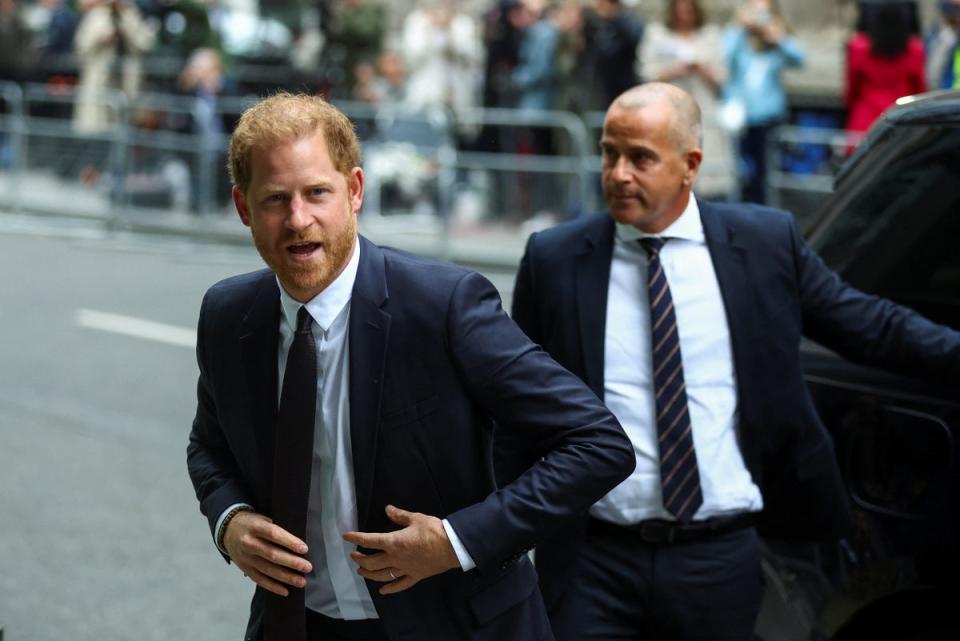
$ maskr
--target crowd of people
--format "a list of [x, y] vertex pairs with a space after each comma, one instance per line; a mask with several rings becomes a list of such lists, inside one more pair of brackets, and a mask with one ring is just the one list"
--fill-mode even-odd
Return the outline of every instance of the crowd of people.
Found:
[[[309, 87], [334, 99], [350, 99], [376, 104], [403, 104], [419, 109], [439, 104], [455, 115], [478, 106], [531, 110], [554, 109], [582, 113], [607, 109], [614, 97], [643, 80], [673, 83], [694, 95], [704, 111], [704, 143], [708, 159], [697, 190], [709, 198], [740, 196], [763, 203], [766, 168], [764, 148], [771, 130], [789, 119], [789, 104], [782, 76], [785, 69], [804, 65], [806, 55], [775, 0], [745, 0], [726, 26], [707, 14], [701, 0], [664, 0], [663, 21], [644, 23], [634, 6], [617, 0], [496, 0], [483, 11], [469, 11], [453, 0], [422, 0], [399, 21], [390, 21], [391, 7], [383, 0], [324, 0], [292, 17], [270, 7], [245, 12], [221, 0], [0, 0], [0, 79], [77, 83], [78, 98], [73, 118], [77, 132], [93, 133], [108, 128], [111, 114], [97, 94], [109, 86], [133, 95], [147, 84], [148, 88], [199, 96], [209, 106], [223, 93], [261, 93], [274, 87]], [[848, 45], [844, 91], [850, 132], [861, 133], [898, 97], [932, 88], [958, 86], [960, 0], [941, 1], [941, 20], [922, 37], [915, 10], [907, 3], [864, 4]], [[459, 129], [459, 144], [479, 150], [552, 154], [558, 145], [547, 130], [534, 130], [527, 136], [505, 141], [494, 128]], [[241, 83], [236, 71], [240, 62], [271, 62], [291, 71], [291, 75], [272, 75], [257, 86]], [[162, 78], [143, 73], [145, 59], [171, 60], [174, 67]], [[233, 125], [210, 121], [202, 125], [219, 133]], [[206, 65], [206, 81], [195, 81], [197, 64]]]

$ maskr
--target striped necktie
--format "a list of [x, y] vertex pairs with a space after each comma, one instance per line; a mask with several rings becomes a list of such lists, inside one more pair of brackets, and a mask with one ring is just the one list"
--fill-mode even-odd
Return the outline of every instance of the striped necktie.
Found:
[[[288, 352], [277, 418], [272, 493], [272, 516], [275, 523], [302, 540], [306, 541], [306, 520], [313, 454], [313, 438], [316, 418], [317, 386], [318, 379], [316, 345], [311, 329], [313, 320], [303, 305], [298, 312], [296, 330]], [[306, 641], [305, 589], [287, 586], [289, 596], [283, 597], [267, 592], [264, 625], [264, 638], [268, 641]]]
[[660, 457], [661, 484], [664, 507], [681, 522], [689, 522], [703, 501], [688, 405], [675, 311], [668, 283], [660, 259], [660, 252], [665, 242], [663, 238], [644, 238], [639, 241], [647, 253], [648, 286], [651, 311], [653, 386], [655, 397], [656, 419]]

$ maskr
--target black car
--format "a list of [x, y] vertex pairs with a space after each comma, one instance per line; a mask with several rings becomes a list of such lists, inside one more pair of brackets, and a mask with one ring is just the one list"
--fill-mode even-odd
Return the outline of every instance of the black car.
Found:
[[[819, 411], [833, 438], [855, 516], [854, 533], [837, 545], [806, 546], [769, 542], [765, 563], [768, 591], [757, 634], [765, 641], [811, 640], [960, 641], [960, 393], [956, 384], [911, 378], [854, 364], [814, 343], [802, 346], [806, 378]], [[839, 173], [834, 191], [820, 209], [808, 234], [808, 241], [825, 262], [853, 286], [912, 308], [934, 321], [960, 331], [960, 91], [946, 91], [906, 99], [884, 115]]]

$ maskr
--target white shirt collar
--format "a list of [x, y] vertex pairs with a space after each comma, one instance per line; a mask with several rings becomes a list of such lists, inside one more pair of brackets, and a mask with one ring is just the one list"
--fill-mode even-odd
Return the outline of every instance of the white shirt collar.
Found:
[[[351, 298], [359, 264], [360, 249], [359, 238], [357, 236], [350, 260], [342, 272], [326, 288], [305, 304], [308, 311], [314, 320], [325, 334]], [[299, 309], [303, 304], [291, 297], [286, 291], [278, 279], [283, 316], [290, 327], [296, 327], [296, 320]]]
[[704, 242], [704, 233], [698, 205], [695, 196], [691, 193], [686, 207], [679, 217], [673, 223], [660, 233], [652, 234], [642, 231], [633, 226], [620, 223], [616, 223], [616, 235], [623, 242], [630, 243], [639, 239], [649, 237], [656, 237], [682, 239], [698, 242]]

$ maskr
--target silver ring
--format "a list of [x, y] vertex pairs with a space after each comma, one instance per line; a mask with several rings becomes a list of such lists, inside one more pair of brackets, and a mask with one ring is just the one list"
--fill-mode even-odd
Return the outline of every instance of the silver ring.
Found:
[[398, 577], [395, 575], [392, 569], [388, 569], [388, 572], [392, 580], [397, 580]]

